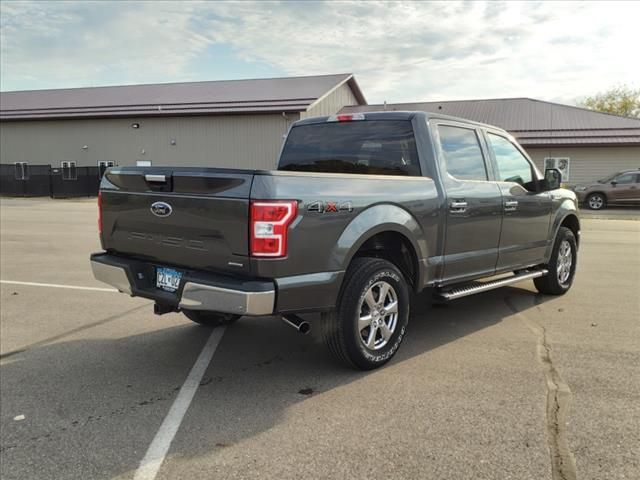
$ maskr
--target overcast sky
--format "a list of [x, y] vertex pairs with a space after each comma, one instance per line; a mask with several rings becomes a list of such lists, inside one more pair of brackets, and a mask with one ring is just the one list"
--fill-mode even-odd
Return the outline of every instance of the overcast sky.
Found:
[[640, 2], [565, 3], [483, 2], [263, 2], [103, 2], [23, 1], [3, 0], [1, 4], [1, 87], [2, 91], [126, 84], [270, 77], [353, 72], [370, 103], [524, 96], [567, 102], [618, 84], [640, 86], [639, 36]]

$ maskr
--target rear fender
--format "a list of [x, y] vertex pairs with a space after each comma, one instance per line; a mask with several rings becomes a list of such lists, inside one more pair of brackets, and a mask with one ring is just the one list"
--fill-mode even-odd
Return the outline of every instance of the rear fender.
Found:
[[330, 269], [343, 271], [347, 269], [351, 261], [362, 245], [369, 239], [375, 235], [384, 232], [396, 232], [403, 235], [410, 243], [418, 260], [416, 285], [424, 285], [424, 276], [423, 259], [428, 258], [428, 251], [424, 233], [416, 219], [407, 211], [395, 205], [385, 204], [378, 204], [363, 211], [349, 223], [339, 238], [331, 253], [330, 262]]

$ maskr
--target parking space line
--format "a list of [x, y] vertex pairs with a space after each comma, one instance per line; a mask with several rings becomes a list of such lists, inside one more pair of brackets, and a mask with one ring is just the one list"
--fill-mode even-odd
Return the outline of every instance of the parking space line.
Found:
[[225, 331], [225, 326], [214, 328], [214, 329], [199, 355], [177, 396], [148, 449], [135, 474], [134, 480], [154, 480], [168, 452], [170, 446], [177, 432], [208, 366]]
[[118, 290], [111, 288], [89, 287], [69, 285], [56, 284], [42, 283], [30, 282], [16, 281], [4, 280], [0, 280], [0, 284], [18, 285], [31, 286], [43, 287], [60, 288], [66, 289], [87, 290], [91, 291], [112, 292], [117, 292]]

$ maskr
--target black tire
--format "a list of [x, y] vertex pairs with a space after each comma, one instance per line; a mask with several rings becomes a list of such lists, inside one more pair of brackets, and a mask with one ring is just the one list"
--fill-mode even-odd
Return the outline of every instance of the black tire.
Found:
[[[338, 360], [353, 368], [367, 370], [378, 368], [388, 362], [397, 351], [405, 335], [409, 317], [410, 303], [409, 289], [405, 278], [395, 265], [383, 259], [362, 257], [354, 259], [347, 271], [335, 310], [322, 315], [322, 331], [325, 342], [332, 353]], [[383, 314], [380, 318], [376, 312], [370, 315], [372, 319], [368, 332], [369, 338], [373, 338], [373, 349], [364, 345], [363, 330], [367, 334], [366, 326], [364, 330], [357, 328], [363, 308], [367, 310], [365, 297], [371, 288], [378, 296], [377, 307], [382, 308], [386, 300], [395, 298], [397, 305], [397, 312], [394, 320], [393, 314]], [[384, 322], [386, 332], [392, 332], [388, 339], [384, 338], [382, 324], [379, 329], [373, 327], [374, 315], [376, 320]], [[381, 287], [386, 284], [390, 286], [388, 295], [380, 301]], [[392, 330], [387, 323], [395, 325]], [[375, 346], [378, 341], [381, 345]], [[393, 301], [386, 306], [391, 306]]]
[[225, 313], [207, 311], [191, 310], [182, 310], [185, 316], [194, 322], [203, 326], [212, 327], [232, 324], [240, 318], [240, 315]]
[[602, 193], [597, 192], [589, 195], [586, 199], [585, 204], [589, 209], [594, 210], [601, 210], [605, 208], [607, 203], [607, 197]]
[[[565, 227], [560, 227], [554, 243], [550, 261], [545, 267], [550, 271], [546, 276], [533, 279], [536, 288], [540, 293], [552, 295], [564, 295], [571, 287], [574, 279], [577, 262], [577, 246], [576, 239], [572, 231]], [[558, 266], [561, 261], [559, 253], [562, 245], [566, 240], [571, 250], [571, 264], [568, 268], [568, 278], [562, 282], [559, 277]]]

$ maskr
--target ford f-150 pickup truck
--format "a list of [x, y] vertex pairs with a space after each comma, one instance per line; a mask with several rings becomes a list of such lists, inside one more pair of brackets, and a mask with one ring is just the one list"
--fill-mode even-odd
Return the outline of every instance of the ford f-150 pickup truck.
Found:
[[509, 133], [492, 126], [425, 112], [377, 112], [310, 118], [294, 122], [285, 139], [276, 171], [176, 167], [112, 167], [103, 175], [98, 202], [100, 237], [104, 251], [90, 256], [94, 277], [130, 295], [153, 299], [156, 313], [180, 311], [199, 324], [218, 325], [232, 322], [241, 316], [279, 316], [302, 332], [317, 324], [331, 352], [354, 368], [371, 369], [383, 365], [396, 353], [407, 331], [411, 295], [427, 288], [443, 302], [531, 278], [543, 294], [561, 295], [569, 290], [574, 278], [580, 233], [576, 195], [560, 187], [560, 172], [548, 169], [543, 176]]

